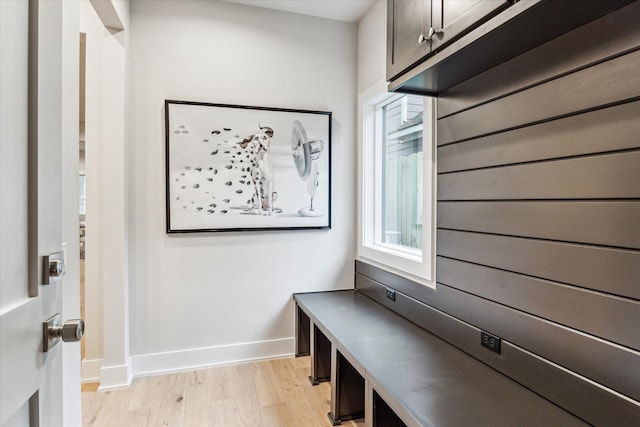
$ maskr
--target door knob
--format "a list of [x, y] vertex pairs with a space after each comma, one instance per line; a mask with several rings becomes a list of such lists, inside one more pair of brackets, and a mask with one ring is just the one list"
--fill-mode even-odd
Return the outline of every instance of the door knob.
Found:
[[56, 314], [43, 323], [43, 352], [46, 352], [61, 340], [65, 342], [76, 342], [82, 339], [84, 332], [84, 321], [81, 319], [71, 319], [66, 321], [62, 324], [60, 324], [60, 314]]
[[63, 325], [56, 325], [49, 327], [49, 336], [55, 338], [61, 338], [65, 342], [76, 342], [81, 340], [83, 336], [84, 330], [84, 321], [81, 319], [73, 319], [65, 321]]

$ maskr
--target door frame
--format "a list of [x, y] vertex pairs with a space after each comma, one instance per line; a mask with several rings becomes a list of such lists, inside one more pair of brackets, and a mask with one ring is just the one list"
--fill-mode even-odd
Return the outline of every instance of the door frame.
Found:
[[[96, 332], [102, 348], [102, 366], [100, 370], [100, 390], [106, 390], [130, 385], [133, 378], [129, 347], [129, 287], [127, 221], [128, 223], [126, 178], [127, 152], [126, 138], [127, 120], [127, 90], [126, 83], [129, 28], [129, 0], [85, 0], [85, 4], [79, 7], [92, 7], [104, 27], [99, 35], [101, 69], [101, 96], [92, 102], [99, 102], [94, 118], [98, 121], [94, 134], [98, 143], [96, 147], [86, 147], [86, 153], [93, 148], [96, 152], [91, 161], [87, 153], [87, 171], [94, 176], [94, 183], [89, 190], [94, 192], [87, 195], [87, 265], [86, 284], [95, 287], [100, 294], [95, 298], [103, 304], [98, 309], [97, 323], [101, 323], [102, 336]], [[91, 212], [96, 212], [100, 220], [91, 222]], [[89, 35], [87, 35], [87, 57], [91, 48]], [[77, 27], [78, 38], [83, 28]], [[88, 334], [93, 326], [88, 323]]]
[[[79, 36], [78, 27], [79, 19], [77, 2], [62, 2], [62, 62], [63, 68], [61, 85], [62, 148], [62, 237], [67, 267], [62, 294], [62, 308], [61, 313], [63, 319], [80, 319], [79, 237], [78, 194], [78, 182], [77, 175], [79, 168], [78, 148], [79, 142], [78, 116], [79, 106], [78, 98], [79, 88]], [[82, 425], [80, 378], [80, 343], [67, 343], [62, 348], [62, 400], [63, 404], [62, 411], [63, 425]]]

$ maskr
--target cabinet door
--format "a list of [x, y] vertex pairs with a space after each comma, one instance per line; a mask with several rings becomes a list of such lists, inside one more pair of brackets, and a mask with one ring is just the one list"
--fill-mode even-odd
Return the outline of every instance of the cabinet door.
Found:
[[[428, 39], [428, 32], [431, 25], [431, 0], [388, 0], [387, 35], [387, 79], [390, 80], [412, 65], [420, 60], [431, 51], [431, 44]], [[424, 39], [419, 38], [422, 34]]]
[[434, 50], [442, 47], [467, 33], [508, 7], [513, 3], [513, 0], [434, 0], [432, 13], [433, 15], [432, 24], [436, 32], [431, 41], [431, 49]]

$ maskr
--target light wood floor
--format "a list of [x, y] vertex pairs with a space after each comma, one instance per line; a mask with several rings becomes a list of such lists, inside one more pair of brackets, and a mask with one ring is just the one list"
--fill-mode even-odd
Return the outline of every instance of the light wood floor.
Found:
[[[327, 417], [330, 407], [330, 386], [328, 382], [313, 387], [308, 380], [310, 365], [309, 357], [272, 360], [165, 375], [137, 378], [130, 388], [106, 392], [82, 391], [83, 426], [98, 426], [121, 427], [130, 426], [237, 427], [330, 427], [331, 423]], [[342, 423], [346, 427], [364, 426], [364, 421]]]

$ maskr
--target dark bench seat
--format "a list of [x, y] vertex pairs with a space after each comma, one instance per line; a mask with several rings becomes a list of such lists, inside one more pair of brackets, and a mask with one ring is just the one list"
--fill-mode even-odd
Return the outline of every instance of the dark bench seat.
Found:
[[332, 397], [330, 418], [336, 425], [344, 420], [365, 417], [366, 426], [475, 426], [582, 426], [587, 425], [579, 419], [512, 380], [365, 296], [354, 290], [295, 294], [297, 320], [296, 337], [298, 354], [312, 353], [312, 383], [331, 378]]

